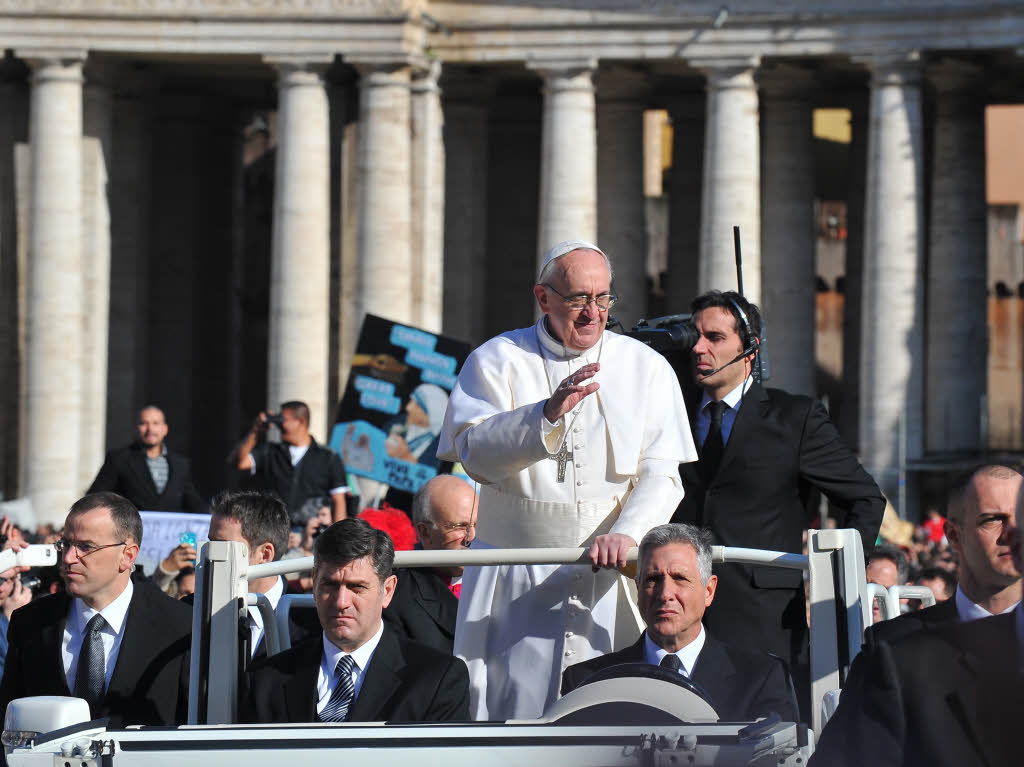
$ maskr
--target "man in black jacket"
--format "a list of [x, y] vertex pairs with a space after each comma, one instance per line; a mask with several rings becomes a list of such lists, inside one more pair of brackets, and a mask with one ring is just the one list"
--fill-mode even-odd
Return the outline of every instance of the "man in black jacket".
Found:
[[203, 513], [207, 511], [207, 506], [197, 493], [192, 480], [190, 463], [188, 459], [167, 449], [165, 441], [169, 429], [163, 411], [151, 404], [140, 411], [137, 424], [138, 440], [132, 445], [109, 452], [104, 463], [89, 489], [89, 493], [112, 491], [126, 498], [140, 510], [161, 510]]
[[400, 638], [381, 618], [382, 609], [390, 602], [396, 583], [391, 571], [395, 552], [389, 536], [358, 519], [347, 519], [333, 524], [317, 538], [314, 548], [313, 594], [323, 632], [284, 652], [255, 664], [249, 674], [247, 692], [243, 701], [241, 719], [248, 722], [375, 721], [418, 722], [468, 720], [469, 674], [463, 661], [426, 646]]
[[134, 582], [131, 575], [142, 538], [142, 524], [137, 510], [128, 500], [107, 491], [84, 496], [71, 507], [59, 545], [61, 574], [66, 584], [66, 592], [37, 599], [14, 612], [8, 632], [9, 649], [0, 689], [0, 712], [15, 698], [42, 695], [74, 695], [88, 700], [93, 718], [110, 717], [111, 729], [134, 725], [182, 725], [186, 719], [191, 608], [169, 597], [145, 581]]
[[[396, 570], [397, 583], [393, 599], [383, 614], [384, 620], [396, 629], [401, 636], [452, 653], [463, 567], [444, 568], [400, 568]], [[427, 550], [463, 550], [469, 547], [475, 537], [477, 494], [466, 481], [451, 475], [439, 475], [424, 484], [413, 498], [412, 517], [421, 547]]]
[[[808, 504], [814, 490], [820, 490], [844, 515], [839, 524], [859, 530], [866, 552], [873, 546], [886, 504], [880, 490], [842, 441], [820, 402], [762, 386], [753, 380], [752, 369], [758, 349], [761, 320], [756, 307], [734, 292], [712, 292], [697, 297], [691, 307], [699, 338], [693, 349], [696, 379], [704, 394], [689, 404], [693, 430], [700, 452], [699, 462], [680, 465], [684, 497], [672, 520], [709, 528], [716, 544], [801, 553], [803, 531], [809, 526]], [[751, 649], [764, 648], [790, 662], [802, 705], [809, 705], [809, 677], [807, 669], [807, 628], [803, 582], [800, 571], [725, 563], [716, 567], [719, 597], [704, 619], [708, 628], [720, 637]]]
[[749, 721], [777, 712], [784, 721], [795, 721], [797, 716], [796, 700], [782, 659], [762, 652], [750, 651], [721, 642], [704, 629], [701, 619], [715, 597], [717, 578], [711, 572], [710, 534], [688, 524], [668, 524], [652, 528], [641, 541], [637, 576], [640, 610], [647, 627], [640, 639], [629, 648], [568, 667], [563, 674], [562, 694], [586, 683], [587, 678], [599, 671], [626, 663], [656, 665], [681, 673], [709, 694], [710, 702], [722, 721]]
[[826, 753], [840, 753], [857, 745], [845, 743], [845, 738], [856, 730], [853, 724], [863, 711], [864, 678], [872, 656], [882, 643], [892, 643], [915, 634], [1011, 612], [1019, 605], [1022, 592], [1021, 578], [1013, 560], [1011, 548], [1017, 497], [1022, 485], [1022, 475], [1006, 466], [988, 465], [977, 470], [950, 500], [945, 529], [950, 545], [958, 552], [960, 563], [960, 581], [952, 598], [927, 608], [874, 624], [865, 631], [863, 648], [854, 660], [841, 693], [839, 706], [820, 736], [819, 749]]
[[[250, 485], [255, 489], [274, 491], [286, 502], [292, 524], [302, 526], [309, 520], [302, 515], [302, 508], [310, 498], [331, 497], [333, 519], [337, 521], [346, 517], [346, 497], [349, 492], [345, 467], [339, 455], [329, 448], [319, 445], [309, 432], [310, 412], [306, 404], [298, 400], [282, 403], [278, 417], [265, 412], [259, 414], [251, 429], [229, 458], [241, 472], [246, 472], [251, 478]], [[270, 424], [276, 425], [280, 429], [281, 443], [260, 442]]]

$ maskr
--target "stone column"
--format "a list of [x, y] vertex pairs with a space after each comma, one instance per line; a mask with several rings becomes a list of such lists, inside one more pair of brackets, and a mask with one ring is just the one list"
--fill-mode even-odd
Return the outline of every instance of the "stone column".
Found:
[[704, 161], [705, 97], [702, 92], [674, 92], [666, 104], [672, 120], [673, 132], [672, 165], [668, 185], [669, 207], [669, 247], [665, 310], [668, 314], [687, 312], [691, 302], [698, 293], [698, 273], [700, 257], [702, 190]]
[[455, 337], [466, 340], [475, 345], [483, 341], [486, 322], [488, 251], [489, 130], [490, 106], [494, 82], [481, 73], [458, 77], [445, 72], [444, 135], [446, 145], [456, 150], [446, 153], [444, 249], [444, 332]]
[[935, 119], [933, 137], [927, 302], [927, 334], [925, 386], [926, 418], [925, 440], [928, 451], [982, 450], [979, 403], [987, 390], [987, 299], [986, 295], [987, 229], [984, 104], [980, 97], [984, 81], [982, 68], [948, 59], [929, 69], [928, 78], [935, 91]]
[[754, 71], [759, 62], [753, 60], [724, 64], [695, 62], [707, 75], [707, 102], [702, 203], [699, 280], [700, 292], [711, 289], [734, 290], [737, 286], [733, 242], [733, 226], [740, 226], [742, 239], [744, 295], [752, 302], [760, 303], [762, 292], [760, 210], [760, 150], [758, 96], [754, 80]]
[[307, 402], [311, 411], [311, 432], [325, 442], [328, 419], [327, 405], [329, 296], [329, 126], [327, 98], [319, 61], [277, 61], [278, 77], [278, 131], [275, 174], [271, 267], [267, 397], [269, 406], [276, 409], [282, 401], [297, 399]]
[[647, 316], [647, 240], [644, 189], [644, 110], [649, 89], [647, 72], [639, 69], [616, 66], [599, 73], [597, 89], [597, 189], [598, 233], [596, 241], [608, 255], [614, 269], [614, 288], [620, 300], [612, 312], [627, 330], [639, 319]]
[[136, 409], [146, 404], [148, 313], [149, 296], [150, 154], [151, 129], [149, 109], [145, 96], [146, 78], [140, 75], [129, 80], [119, 78], [119, 92], [114, 105], [114, 143], [119, 161], [109, 166], [111, 233], [107, 402], [107, 443], [113, 446], [130, 436]]
[[110, 175], [113, 164], [113, 96], [110, 85], [110, 72], [96, 70], [90, 65], [86, 70], [86, 83], [84, 87], [82, 167], [82, 262], [84, 317], [82, 352], [82, 382], [81, 439], [78, 486], [87, 488], [103, 463], [106, 446], [108, 357], [111, 257], [111, 221], [109, 199]]
[[404, 61], [387, 64], [356, 64], [360, 72], [360, 112], [358, 169], [360, 180], [358, 247], [358, 291], [356, 301], [359, 324], [367, 312], [403, 323], [414, 323], [412, 287], [411, 197], [410, 68]]
[[82, 103], [84, 54], [55, 54], [38, 57], [19, 53], [33, 67], [30, 115], [31, 168], [29, 181], [26, 432], [25, 491], [32, 501], [39, 522], [61, 523], [71, 503], [85, 490], [79, 485], [83, 380], [82, 326], [84, 321], [82, 243]]
[[813, 396], [816, 392], [815, 336], [816, 314], [814, 202], [814, 158], [811, 92], [814, 77], [809, 71], [795, 66], [776, 65], [758, 72], [763, 98], [761, 106], [764, 148], [762, 211], [763, 237], [763, 310], [767, 325], [773, 385], [791, 392]]
[[[922, 111], [920, 76], [916, 62], [886, 59], [870, 61], [871, 85], [864, 243], [860, 408], [860, 451], [864, 464], [894, 505], [898, 506], [901, 431], [905, 436], [906, 456], [912, 460], [922, 453], [923, 337], [923, 290], [924, 214]], [[896, 508], [903, 515], [908, 510]]]
[[593, 76], [594, 61], [574, 61], [570, 62], [548, 62], [533, 66], [544, 78], [544, 92], [538, 238], [538, 264], [547, 250], [559, 242], [570, 239], [597, 240], [597, 178], [595, 106]]
[[438, 81], [441, 71], [440, 61], [434, 61], [428, 68], [418, 71], [412, 81], [411, 94], [411, 134], [412, 219], [411, 224], [412, 258], [412, 297], [414, 322], [420, 327], [431, 332], [440, 332], [442, 327], [443, 296], [445, 180], [445, 153], [442, 135], [443, 119]]

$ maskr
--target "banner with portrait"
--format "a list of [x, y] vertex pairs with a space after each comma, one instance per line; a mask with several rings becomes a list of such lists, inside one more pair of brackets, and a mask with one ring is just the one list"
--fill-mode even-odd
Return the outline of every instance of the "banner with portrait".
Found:
[[367, 314], [362, 327], [344, 395], [339, 406], [329, 445], [341, 455], [348, 472], [408, 492], [414, 492], [438, 472], [437, 446], [450, 391], [454, 387], [458, 373], [470, 350], [467, 343]]

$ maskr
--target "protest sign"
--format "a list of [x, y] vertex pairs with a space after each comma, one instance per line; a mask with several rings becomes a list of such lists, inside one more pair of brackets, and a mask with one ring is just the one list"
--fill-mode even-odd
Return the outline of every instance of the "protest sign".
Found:
[[413, 492], [437, 473], [437, 444], [450, 391], [454, 387], [459, 369], [469, 352], [469, 344], [367, 314], [363, 324], [344, 396], [340, 404], [329, 444], [340, 453], [349, 472], [381, 482], [403, 491]]
[[143, 567], [146, 575], [152, 575], [158, 564], [180, 543], [180, 533], [195, 533], [197, 545], [207, 541], [211, 515], [160, 511], [140, 511], [143, 525], [143, 540], [137, 562]]

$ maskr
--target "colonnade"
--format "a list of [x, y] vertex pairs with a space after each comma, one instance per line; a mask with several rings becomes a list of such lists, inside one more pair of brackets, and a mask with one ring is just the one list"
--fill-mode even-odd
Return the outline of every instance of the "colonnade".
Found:
[[[358, 74], [359, 107], [343, 211], [331, 209], [331, 120], [324, 59], [267, 57], [277, 76], [278, 117], [271, 259], [267, 403], [299, 397], [312, 405], [317, 435], [327, 432], [332, 219], [343, 219], [340, 368], [351, 358], [359, 319], [367, 312], [457, 335], [483, 318], [486, 223], [471, 213], [487, 210], [491, 78], [453, 75], [449, 86], [456, 99], [442, 102], [440, 65], [375, 58], [349, 60]], [[854, 109], [854, 131], [866, 134], [863, 234], [851, 233], [847, 299], [849, 317], [859, 321], [859, 360], [844, 372], [859, 400], [859, 453], [885, 490], [894, 494], [900, 450], [913, 459], [928, 449], [979, 449], [978, 417], [970, 409], [985, 390], [985, 242], [982, 102], [976, 97], [977, 72], [966, 64], [891, 58], [859, 61], [870, 73], [869, 107], [862, 120]], [[108, 194], [116, 194], [109, 177], [136, 188], [146, 185], [144, 170], [112, 160], [124, 148], [111, 145], [110, 96], [102, 78], [91, 80], [85, 57], [18, 53], [32, 68], [31, 87], [24, 486], [42, 518], [57, 518], [102, 461], [108, 365], [133, 341], [130, 329], [109, 327], [108, 307], [129, 299], [111, 285]], [[814, 188], [810, 119], [819, 87], [810, 68], [751, 59], [689, 62], [705, 78], [705, 93], [676, 93], [664, 103], [675, 123], [668, 291], [671, 306], [703, 289], [735, 287], [732, 226], [742, 227], [746, 295], [764, 306], [776, 386], [808, 394], [814, 391]], [[651, 102], [651, 80], [641, 67], [574, 60], [529, 63], [543, 90], [538, 202], [536, 256], [558, 240], [574, 237], [598, 240], [613, 258], [618, 292], [639, 308], [644, 297], [643, 111]], [[924, 94], [926, 75], [935, 95], [930, 210], [926, 212]], [[458, 226], [445, 226], [445, 205], [467, 214]], [[861, 201], [851, 198], [851, 222]], [[441, 327], [444, 316], [460, 327]]]

